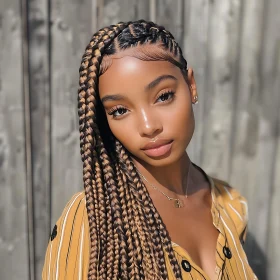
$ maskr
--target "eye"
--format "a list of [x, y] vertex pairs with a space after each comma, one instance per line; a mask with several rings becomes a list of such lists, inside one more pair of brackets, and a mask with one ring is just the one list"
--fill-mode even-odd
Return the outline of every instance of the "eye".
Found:
[[169, 92], [162, 93], [157, 100], [158, 102], [163, 103], [161, 102], [166, 102], [172, 100], [174, 97], [175, 92], [171, 91], [167, 91]]
[[128, 110], [126, 108], [122, 107], [113, 107], [108, 113], [108, 114], [113, 116], [113, 118], [115, 118], [120, 117], [127, 113]]

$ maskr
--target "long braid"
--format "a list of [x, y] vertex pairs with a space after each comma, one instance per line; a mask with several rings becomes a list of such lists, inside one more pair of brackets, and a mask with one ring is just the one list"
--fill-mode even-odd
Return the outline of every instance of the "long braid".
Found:
[[98, 118], [98, 109], [101, 105], [98, 99], [98, 77], [103, 56], [113, 54], [121, 50], [141, 44], [161, 42], [164, 47], [177, 58], [171, 61], [185, 71], [187, 65], [180, 48], [170, 33], [163, 28], [151, 22], [142, 21], [122, 23], [104, 28], [94, 34], [84, 53], [79, 71], [80, 75], [78, 96], [80, 141], [81, 156], [83, 163], [83, 176], [90, 232], [90, 254], [88, 279], [168, 279], [164, 258], [164, 249], [167, 253], [175, 275], [177, 279], [181, 279], [181, 272], [175, 257], [169, 237], [161, 218], [154, 206], [151, 199], [128, 154], [119, 142], [114, 143], [117, 150], [117, 160], [112, 153], [113, 149], [104, 144], [108, 140], [101, 136], [103, 128]]
[[[139, 248], [141, 250], [140, 242], [135, 238], [136, 227], [134, 222], [132, 210], [131, 200], [129, 195], [129, 191], [127, 187], [125, 174], [121, 170], [118, 165], [116, 166], [117, 172], [117, 176], [119, 192], [120, 197], [122, 206], [123, 215], [124, 219], [123, 218], [125, 233], [127, 237], [128, 253], [128, 273], [129, 279], [141, 279], [139, 274], [143, 274], [141, 270], [138, 265], [135, 252], [135, 249]], [[142, 253], [138, 254], [142, 261]]]
[[[99, 220], [98, 202], [96, 198], [97, 197], [95, 191], [97, 187], [94, 177], [94, 172], [97, 173], [101, 169], [92, 169], [93, 166], [98, 167], [99, 166], [97, 153], [98, 149], [96, 143], [99, 133], [96, 123], [95, 109], [96, 103], [95, 93], [97, 89], [98, 78], [96, 74], [99, 70], [101, 58], [100, 51], [100, 44], [104, 44], [103, 42], [109, 38], [111, 34], [107, 34], [102, 30], [94, 35], [85, 52], [80, 69], [79, 107], [80, 125], [81, 151], [83, 163], [84, 183], [87, 202], [87, 208], [89, 220], [91, 243], [89, 271], [88, 275], [89, 279], [95, 279], [102, 276], [98, 274], [99, 256], [101, 250], [100, 245], [100, 236], [98, 233], [98, 225], [95, 221]], [[98, 44], [99, 49], [96, 49], [96, 44]], [[94, 158], [95, 164], [93, 165], [92, 160]], [[116, 262], [114, 266], [118, 266], [118, 262]], [[115, 32], [114, 28], [111, 33]], [[97, 176], [101, 177], [99, 173]]]
[[[138, 250], [138, 263], [143, 264], [141, 265], [147, 269], [144, 269], [147, 275], [145, 279], [157, 279], [158, 274], [158, 268], [157, 263], [151, 251], [153, 247], [149, 232], [149, 228], [147, 225], [142, 207], [142, 203], [139, 197], [137, 190], [136, 185], [133, 179], [132, 179], [134, 174], [130, 173], [129, 167], [126, 163], [126, 153], [118, 141], [116, 147], [120, 163], [123, 170], [127, 170], [126, 174], [127, 178], [127, 183], [128, 199], [129, 201], [131, 196], [135, 198], [131, 201], [131, 209], [133, 209], [135, 219], [135, 227], [136, 231], [134, 231], [135, 245], [139, 244], [142, 246], [136, 246], [136, 250]], [[137, 236], [136, 232], [140, 232], [139, 237]], [[142, 251], [144, 251], [144, 254], [142, 258]]]
[[167, 279], [166, 269], [165, 268], [163, 248], [166, 249], [172, 267], [175, 275], [177, 279], [181, 279], [181, 272], [172, 249], [171, 241], [165, 228], [161, 218], [155, 208], [150, 197], [147, 192], [146, 188], [137, 172], [135, 167], [132, 161], [124, 149], [122, 155], [126, 162], [126, 166], [127, 166], [130, 172], [129, 173], [133, 177], [134, 185], [137, 186], [137, 192], [139, 195], [140, 199], [143, 203], [143, 207], [145, 211], [146, 219], [148, 222], [150, 228], [152, 229], [151, 234], [153, 238], [154, 251], [156, 256], [159, 263], [159, 268], [163, 279]]

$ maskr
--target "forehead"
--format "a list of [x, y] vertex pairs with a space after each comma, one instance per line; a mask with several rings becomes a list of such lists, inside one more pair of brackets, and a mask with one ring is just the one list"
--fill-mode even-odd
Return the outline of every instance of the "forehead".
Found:
[[128, 93], [132, 91], [143, 91], [146, 86], [152, 81], [158, 77], [162, 75], [172, 75], [178, 80], [182, 77], [181, 70], [176, 66], [170, 62], [166, 61], [150, 61], [142, 60], [139, 58], [127, 55], [120, 58], [112, 59], [112, 63], [105, 72], [99, 78], [99, 93], [100, 97], [101, 97], [107, 94], [122, 93]]

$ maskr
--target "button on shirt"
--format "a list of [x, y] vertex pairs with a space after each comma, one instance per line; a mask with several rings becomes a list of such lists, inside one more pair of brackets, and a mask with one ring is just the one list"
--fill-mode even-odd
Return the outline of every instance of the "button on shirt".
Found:
[[[215, 272], [218, 280], [232, 279], [247, 280], [257, 279], [248, 263], [247, 258], [242, 246], [243, 242], [245, 241], [247, 229], [247, 204], [245, 199], [240, 195], [236, 189], [232, 188], [225, 182], [207, 176], [211, 186], [212, 204], [211, 211], [213, 219], [213, 223], [219, 232], [216, 249], [216, 265]], [[86, 208], [85, 193], [79, 192], [73, 196], [67, 204], [61, 216], [54, 227], [47, 249], [42, 274], [42, 280], [79, 279], [87, 279], [89, 260], [90, 241], [89, 234], [89, 227]], [[208, 276], [191, 258], [186, 251], [176, 243], [172, 242], [176, 258], [181, 269], [183, 280], [192, 279], [197, 279], [211, 280]], [[165, 251], [165, 258], [169, 279], [175, 279], [169, 260]]]
[[[216, 249], [216, 265], [215, 272], [218, 280], [234, 279], [243, 280], [250, 280], [257, 279], [250, 266], [242, 246], [245, 240], [247, 231], [247, 203], [237, 190], [231, 187], [225, 182], [207, 176], [211, 185], [212, 205], [211, 210], [214, 226], [218, 229], [219, 233]], [[182, 276], [184, 280], [191, 279], [202, 279], [210, 280], [207, 274], [193, 261], [186, 251], [176, 243], [172, 242], [176, 257], [182, 268]], [[169, 279], [175, 279], [170, 263], [167, 260], [169, 275]], [[191, 268], [189, 271], [185, 268], [184, 261], [188, 261]]]

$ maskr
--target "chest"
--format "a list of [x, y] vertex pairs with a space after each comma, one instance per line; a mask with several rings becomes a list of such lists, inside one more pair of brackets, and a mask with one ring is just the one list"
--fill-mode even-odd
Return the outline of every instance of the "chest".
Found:
[[158, 203], [157, 208], [168, 231], [172, 241], [184, 249], [191, 259], [194, 262], [206, 272], [210, 279], [215, 279], [216, 257], [216, 249], [219, 232], [213, 224], [213, 220], [210, 207], [209, 205], [201, 205], [188, 201], [189, 197], [185, 203], [183, 208], [175, 208], [173, 204], [162, 204]]

